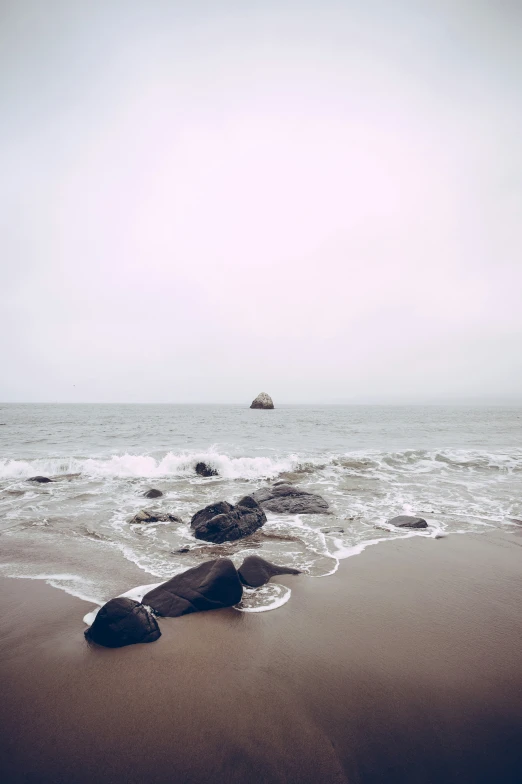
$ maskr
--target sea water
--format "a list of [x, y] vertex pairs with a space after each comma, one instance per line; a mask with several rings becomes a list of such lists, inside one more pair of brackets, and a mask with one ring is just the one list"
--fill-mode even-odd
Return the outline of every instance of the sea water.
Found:
[[[44, 580], [74, 595], [99, 604], [136, 586], [160, 582], [211, 557], [228, 556], [239, 566], [245, 556], [254, 553], [279, 564], [295, 567], [313, 576], [322, 578], [336, 571], [340, 560], [392, 539], [416, 536], [432, 537], [516, 526], [522, 517], [522, 407], [369, 406], [279, 406], [273, 411], [251, 410], [245, 406], [135, 405], [32, 405], [0, 404], [0, 574]], [[232, 502], [273, 481], [285, 480], [324, 497], [331, 507], [327, 515], [279, 515], [268, 512], [265, 527], [244, 541], [220, 545], [196, 541], [189, 526], [192, 515], [207, 504], [221, 500]], [[254, 611], [279, 606], [289, 599], [289, 589], [278, 585], [247, 592], [239, 610]], [[184, 523], [137, 525], [129, 521], [143, 508], [176, 514]], [[426, 531], [395, 529], [386, 522], [398, 514], [421, 515], [430, 525]], [[205, 479], [195, 474], [196, 463], [203, 460], [219, 474]], [[51, 477], [54, 482], [40, 485], [26, 481], [35, 474]], [[152, 486], [165, 494], [151, 501], [142, 496]]]

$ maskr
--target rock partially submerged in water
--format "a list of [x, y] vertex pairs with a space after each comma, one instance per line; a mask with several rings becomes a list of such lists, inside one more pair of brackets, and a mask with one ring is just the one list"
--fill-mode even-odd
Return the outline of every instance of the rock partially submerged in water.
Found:
[[152, 488], [145, 492], [144, 495], [145, 498], [152, 499], [160, 497], [164, 496], [163, 495], [162, 491]]
[[259, 490], [254, 492], [252, 496], [263, 508], [269, 511], [286, 514], [305, 514], [324, 513], [328, 510], [329, 506], [328, 502], [320, 496], [300, 489], [294, 485], [284, 484], [277, 484]]
[[151, 607], [158, 615], [168, 617], [177, 617], [190, 613], [201, 611], [230, 607], [240, 602], [243, 594], [243, 588], [237, 571], [232, 561], [227, 558], [220, 558], [202, 564], [177, 575], [170, 580], [148, 592], [143, 598], [143, 603]]
[[197, 475], [204, 477], [218, 476], [218, 471], [203, 462], [197, 462], [195, 469]]
[[242, 583], [251, 587], [260, 587], [269, 581], [274, 576], [288, 574], [296, 575], [301, 573], [300, 570], [294, 568], [279, 566], [268, 561], [258, 556], [254, 555], [246, 557], [238, 572]]
[[255, 398], [251, 404], [250, 409], [274, 409], [274, 405], [271, 397], [266, 393], [262, 392]]
[[219, 544], [224, 542], [233, 541], [250, 535], [260, 528], [266, 521], [266, 516], [264, 512], [252, 496], [245, 496], [234, 506], [224, 501], [208, 506], [196, 513], [191, 521], [191, 526], [194, 530], [196, 538]]
[[397, 527], [405, 528], [418, 529], [424, 529], [428, 527], [427, 521], [422, 518], [413, 516], [404, 515], [400, 515], [389, 520], [388, 523]]
[[150, 510], [144, 509], [134, 516], [129, 522], [131, 524], [146, 524], [160, 522], [165, 522], [182, 523], [183, 521], [177, 516], [167, 513], [155, 512]]
[[153, 642], [159, 638], [161, 634], [157, 621], [151, 613], [143, 604], [126, 597], [119, 597], [109, 601], [100, 609], [90, 628], [85, 631], [85, 637], [89, 640], [105, 647], [116, 648], [138, 643], [148, 643]]
[[344, 533], [345, 529], [341, 527], [335, 526], [331, 527], [329, 527], [321, 528], [320, 531], [325, 534], [336, 533]]
[[44, 476], [35, 476], [30, 478], [27, 480], [33, 482], [38, 483], [49, 483], [53, 481], [49, 478]]

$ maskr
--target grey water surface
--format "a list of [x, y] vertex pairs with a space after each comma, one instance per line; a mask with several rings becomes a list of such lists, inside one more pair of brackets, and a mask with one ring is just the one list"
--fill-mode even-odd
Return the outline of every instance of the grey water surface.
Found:
[[[207, 558], [228, 555], [239, 563], [245, 554], [255, 552], [277, 562], [295, 566], [317, 577], [330, 574], [340, 561], [386, 539], [417, 535], [432, 537], [515, 525], [522, 516], [522, 407], [371, 406], [280, 406], [269, 412], [233, 405], [71, 405], [1, 404], [0, 417], [0, 574], [43, 579], [69, 592], [98, 603], [137, 584], [158, 582]], [[250, 539], [227, 545], [207, 545], [192, 538], [189, 518], [205, 504], [224, 499], [232, 502], [271, 481], [291, 481], [326, 498], [331, 507], [328, 515], [285, 516], [268, 513], [268, 524]], [[174, 513], [183, 519], [183, 524], [130, 525], [131, 516], [145, 507]], [[414, 532], [394, 529], [385, 522], [403, 512], [424, 516], [430, 525], [427, 531]], [[194, 465], [203, 460], [219, 473], [215, 478], [197, 477]], [[250, 599], [252, 604], [269, 604], [276, 597], [267, 590]], [[146, 500], [142, 494], [152, 486], [164, 492], [162, 499]], [[48, 475], [54, 482], [40, 485], [27, 481], [34, 475]], [[343, 528], [326, 534], [320, 528]]]

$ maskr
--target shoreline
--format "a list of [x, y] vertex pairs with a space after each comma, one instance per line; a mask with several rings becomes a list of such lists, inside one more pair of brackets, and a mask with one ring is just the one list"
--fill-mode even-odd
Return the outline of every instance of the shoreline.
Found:
[[0, 658], [5, 687], [0, 712], [4, 729], [1, 756], [6, 781], [111, 782], [251, 782], [253, 769], [259, 782], [464, 782], [519, 781], [522, 777], [522, 656], [521, 649], [522, 529], [434, 539], [419, 537], [391, 540], [386, 548], [367, 548], [359, 558], [347, 558], [328, 580], [306, 576], [278, 577], [276, 581], [293, 589], [290, 601], [274, 611], [250, 614], [230, 609], [160, 620], [162, 636], [156, 643], [111, 650], [86, 645], [82, 618], [91, 604], [37, 581], [17, 578], [0, 579], [6, 631], [0, 643]]

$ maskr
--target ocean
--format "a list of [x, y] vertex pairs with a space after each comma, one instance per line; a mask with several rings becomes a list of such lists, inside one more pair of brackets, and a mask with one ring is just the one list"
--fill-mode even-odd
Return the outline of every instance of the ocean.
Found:
[[[97, 605], [138, 585], [158, 583], [211, 557], [228, 556], [239, 566], [245, 555], [254, 553], [280, 564], [293, 566], [319, 579], [335, 572], [341, 560], [360, 553], [368, 546], [386, 547], [386, 540], [416, 536], [433, 538], [433, 547], [443, 546], [443, 536], [517, 526], [522, 516], [522, 407], [377, 406], [279, 406], [270, 412], [237, 405], [118, 405], [2, 404], [0, 408], [0, 575], [41, 580]], [[244, 541], [220, 545], [199, 542], [191, 535], [190, 517], [203, 506], [221, 500], [233, 502], [268, 482], [286, 480], [323, 496], [330, 504], [329, 515], [278, 515], [268, 512], [265, 527]], [[247, 593], [239, 610], [260, 611], [275, 608], [290, 597], [290, 590], [276, 583]], [[131, 518], [144, 507], [181, 516], [183, 524], [130, 525]], [[426, 531], [395, 529], [386, 521], [399, 514], [421, 515], [430, 525]], [[218, 476], [205, 478], [195, 475], [196, 463], [202, 461], [218, 471]], [[40, 485], [26, 481], [35, 474], [51, 477], [54, 482]], [[151, 487], [163, 491], [163, 497], [149, 501], [142, 496]]]

